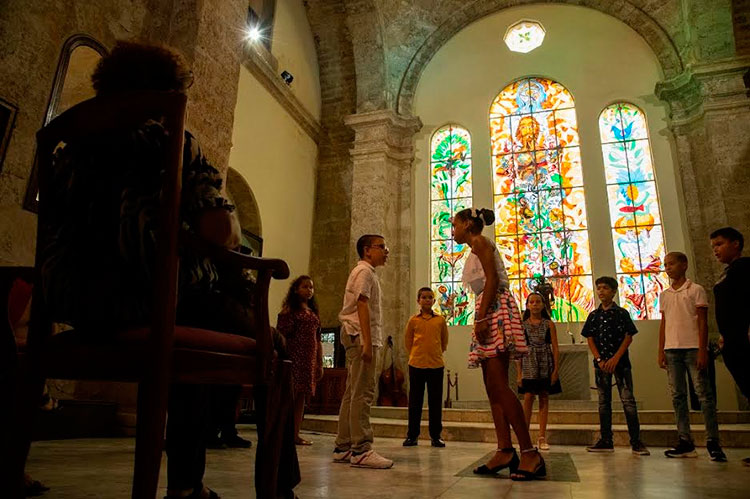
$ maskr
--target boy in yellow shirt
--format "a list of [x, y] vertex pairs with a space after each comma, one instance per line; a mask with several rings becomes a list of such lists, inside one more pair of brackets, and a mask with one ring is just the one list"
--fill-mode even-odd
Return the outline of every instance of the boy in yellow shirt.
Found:
[[405, 342], [406, 350], [409, 354], [409, 420], [407, 436], [402, 446], [414, 446], [418, 444], [425, 385], [426, 383], [428, 394], [429, 430], [432, 447], [446, 447], [441, 437], [442, 429], [442, 410], [441, 403], [443, 388], [443, 377], [444, 365], [442, 353], [446, 351], [448, 340], [448, 332], [445, 319], [433, 311], [435, 299], [432, 289], [424, 286], [418, 292], [417, 302], [420, 307], [420, 312], [409, 320], [405, 334]]

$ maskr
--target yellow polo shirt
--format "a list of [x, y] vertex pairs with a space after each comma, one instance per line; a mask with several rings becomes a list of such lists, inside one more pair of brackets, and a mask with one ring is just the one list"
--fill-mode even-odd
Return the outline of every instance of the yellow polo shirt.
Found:
[[433, 313], [431, 317], [425, 319], [420, 312], [409, 320], [405, 333], [405, 343], [406, 349], [409, 354], [409, 365], [418, 368], [439, 368], [444, 366], [442, 353], [447, 349], [448, 339], [448, 331], [444, 317]]

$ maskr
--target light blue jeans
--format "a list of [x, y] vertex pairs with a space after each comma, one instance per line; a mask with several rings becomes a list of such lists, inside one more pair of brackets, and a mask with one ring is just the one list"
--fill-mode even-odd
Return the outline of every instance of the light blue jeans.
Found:
[[688, 374], [693, 382], [697, 396], [700, 402], [706, 431], [707, 439], [719, 442], [719, 435], [717, 419], [715, 398], [706, 370], [697, 370], [697, 349], [666, 349], [665, 353], [667, 364], [668, 378], [677, 425], [679, 438], [691, 442], [688, 394], [686, 375]]

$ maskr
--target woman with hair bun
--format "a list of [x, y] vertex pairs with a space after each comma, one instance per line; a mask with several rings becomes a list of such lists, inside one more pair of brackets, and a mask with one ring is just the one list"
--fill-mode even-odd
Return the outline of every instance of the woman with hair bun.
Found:
[[[521, 313], [513, 296], [509, 291], [509, 280], [500, 256], [493, 242], [481, 234], [484, 226], [493, 224], [495, 218], [492, 210], [469, 208], [458, 212], [452, 220], [453, 238], [458, 244], [467, 244], [472, 250], [465, 263], [462, 280], [476, 296], [475, 317], [469, 356], [469, 368], [481, 367], [486, 390], [489, 399], [499, 447], [493, 457], [485, 464], [473, 470], [477, 474], [494, 474], [509, 467], [512, 480], [525, 481], [546, 476], [546, 467], [543, 459], [536, 448], [532, 445], [522, 406], [509, 384], [508, 369], [510, 361], [522, 357], [528, 350], [521, 322]], [[512, 445], [509, 425], [514, 428], [521, 450], [520, 459]]]

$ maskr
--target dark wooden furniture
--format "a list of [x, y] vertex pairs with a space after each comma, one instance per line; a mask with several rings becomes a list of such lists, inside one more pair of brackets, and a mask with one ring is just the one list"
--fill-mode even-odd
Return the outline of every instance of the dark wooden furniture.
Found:
[[318, 382], [315, 395], [310, 400], [306, 412], [312, 414], [338, 414], [345, 389], [347, 370], [346, 368], [325, 368], [323, 378]]
[[[54, 211], [58, 216], [62, 207], [52, 205], [53, 151], [60, 142], [69, 144], [102, 132], [131, 131], [149, 119], [161, 119], [168, 133], [168, 139], [164, 145], [165, 157], [154, 279], [152, 293], [152, 322], [138, 329], [123, 329], [112, 323], [110, 332], [85, 332], [73, 330], [52, 335], [51, 311], [42, 290], [40, 266], [35, 264], [31, 321], [27, 349], [18, 354], [18, 382], [12, 418], [8, 440], [1, 445], [5, 464], [0, 470], [5, 497], [21, 497], [23, 472], [30, 445], [32, 415], [39, 399], [45, 378], [138, 382], [137, 430], [132, 498], [154, 498], [157, 489], [166, 417], [169, 383], [251, 384], [264, 387], [259, 392], [267, 393], [264, 442], [256, 457], [255, 483], [258, 497], [275, 497], [282, 431], [289, 402], [290, 363], [275, 358], [268, 316], [268, 290], [271, 278], [286, 279], [290, 271], [283, 260], [255, 258], [216, 247], [188, 235], [178, 233], [186, 97], [180, 94], [149, 91], [110, 97], [98, 97], [79, 104], [52, 121], [37, 134], [37, 152], [40, 194], [36, 262], [41, 261], [40, 249], [49, 236], [44, 227]], [[255, 339], [175, 325], [177, 288], [178, 244], [188, 244], [224, 263], [257, 270], [257, 293], [252, 301], [257, 321]], [[91, 342], [91, 336], [108, 340]]]

